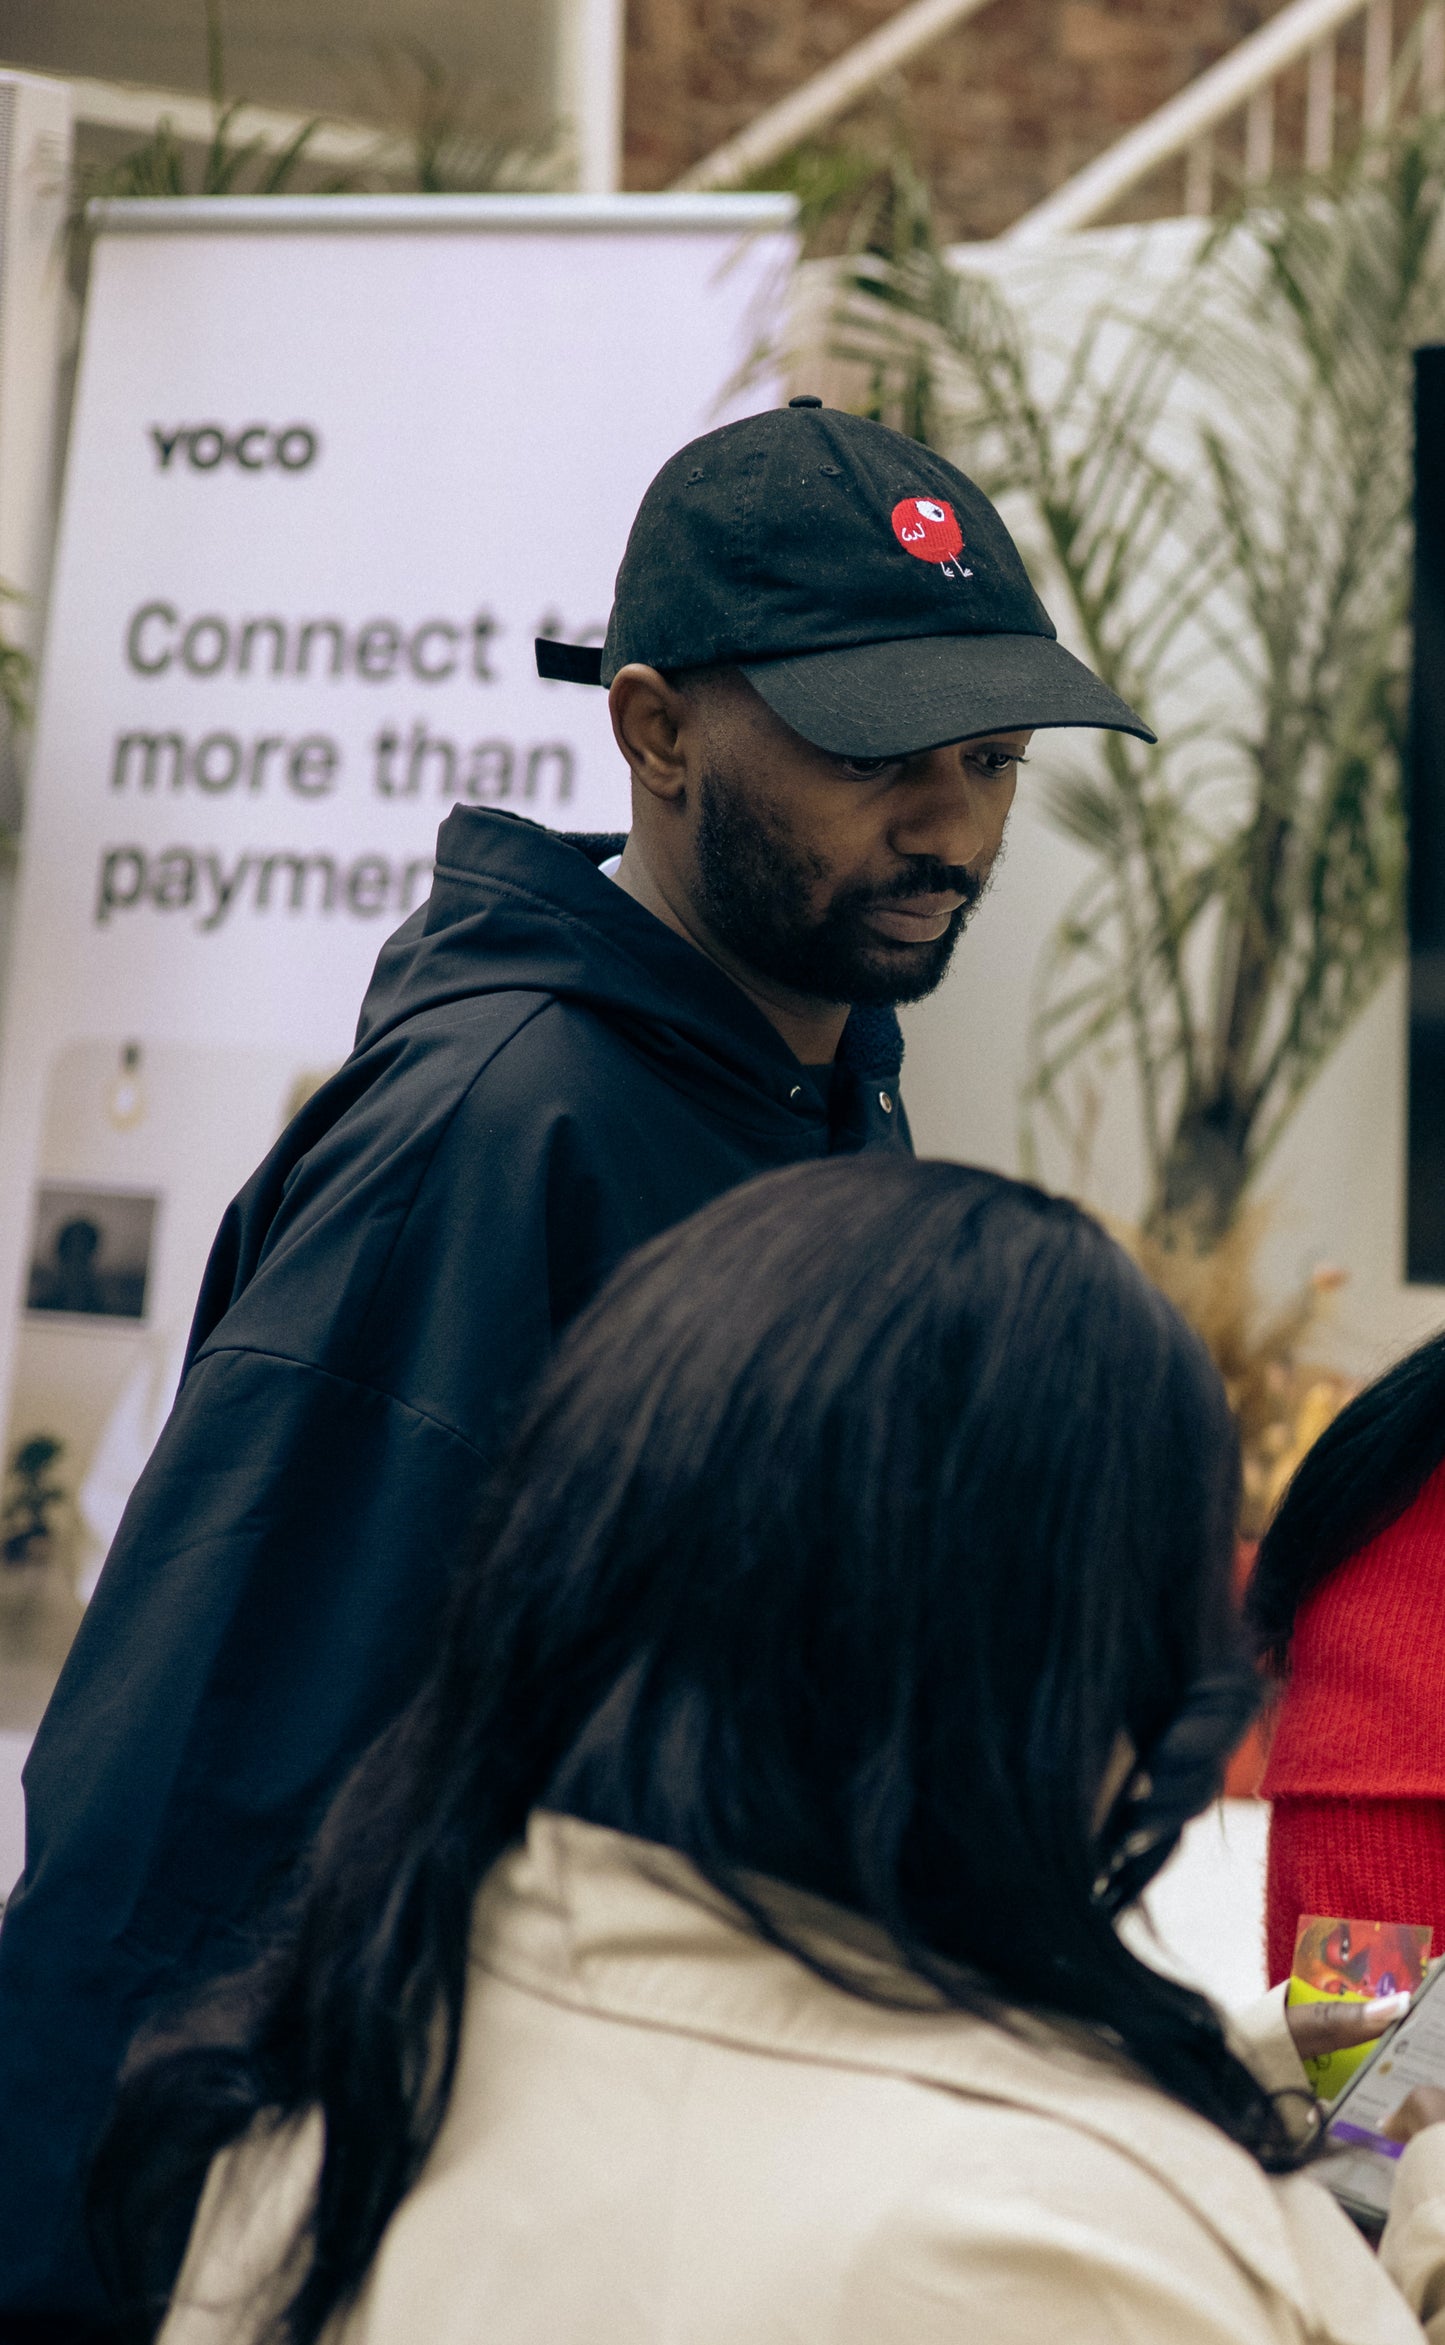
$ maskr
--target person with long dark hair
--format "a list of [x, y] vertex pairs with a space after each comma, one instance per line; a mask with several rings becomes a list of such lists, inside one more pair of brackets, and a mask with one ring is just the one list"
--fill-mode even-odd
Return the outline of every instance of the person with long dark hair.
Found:
[[1261, 1793], [1272, 1802], [1267, 1879], [1267, 1959], [1272, 1980], [1288, 1974], [1300, 1916], [1310, 1914], [1430, 1924], [1435, 1954], [1445, 1953], [1445, 1338], [1434, 1336], [1354, 1399], [1324, 1432], [1298, 1467], [1261, 1545], [1249, 1592], [1249, 1612], [1279, 1690]]
[[[1239, 1461], [1222, 1387], [1197, 1339], [1098, 1226], [1070, 1205], [986, 1172], [877, 1156], [779, 1172], [728, 1196], [630, 1258], [565, 1337], [499, 1478], [429, 1683], [351, 1776], [321, 1834], [297, 1911], [252, 1971], [137, 2050], [94, 2178], [96, 2252], [141, 2335], [165, 2309], [164, 2345], [835, 2345], [1160, 2339], [1160, 2345], [1387, 2344], [1422, 2333], [1341, 2213], [1299, 2167], [1303, 2075], [1280, 2028], [1271, 2067], [1248, 2066], [1206, 2000], [1130, 1952], [1115, 1925], [1210, 1796], [1257, 1693], [1229, 1592]], [[1427, 2128], [1400, 2164], [1423, 2287], [1445, 2276], [1445, 2246], [1420, 2259], [1445, 2206], [1445, 2131]]]

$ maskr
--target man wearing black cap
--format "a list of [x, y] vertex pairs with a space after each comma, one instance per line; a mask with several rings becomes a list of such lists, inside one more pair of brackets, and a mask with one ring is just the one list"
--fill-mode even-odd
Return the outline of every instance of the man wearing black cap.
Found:
[[433, 896], [383, 949], [350, 1060], [305, 1107], [227, 1214], [208, 1265], [177, 1405], [131, 1502], [27, 1769], [27, 1867], [0, 1932], [0, 2337], [106, 2335], [109, 2314], [83, 2242], [84, 2173], [129, 2036], [158, 2002], [246, 1960], [249, 1923], [289, 1870], [344, 1768], [407, 1698], [434, 1641], [446, 1576], [499, 1439], [557, 1332], [628, 1250], [751, 1174], [840, 1150], [906, 1146], [894, 1006], [933, 989], [999, 850], [1021, 751], [1037, 726], [1146, 727], [1058, 644], [1002, 522], [976, 488], [937, 455], [878, 426], [803, 401], [712, 433], [674, 456], [647, 493], [629, 541], [603, 652], [539, 643], [541, 672], [609, 686], [616, 740], [634, 775], [634, 827], [627, 841], [559, 838], [501, 812], [454, 811], [441, 828]]

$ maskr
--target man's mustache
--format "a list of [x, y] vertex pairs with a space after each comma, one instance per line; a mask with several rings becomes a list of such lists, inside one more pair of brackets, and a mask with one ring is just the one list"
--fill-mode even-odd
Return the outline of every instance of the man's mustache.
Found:
[[870, 888], [856, 900], [875, 905], [933, 895], [954, 894], [962, 899], [960, 910], [970, 910], [981, 898], [987, 885], [987, 875], [979, 875], [965, 867], [949, 866], [931, 858], [917, 858], [894, 880], [881, 887]]

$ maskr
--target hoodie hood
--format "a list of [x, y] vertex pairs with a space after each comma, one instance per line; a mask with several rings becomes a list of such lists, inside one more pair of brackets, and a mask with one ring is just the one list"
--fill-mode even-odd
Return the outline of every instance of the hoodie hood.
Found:
[[[425, 1009], [489, 993], [533, 992], [584, 1006], [624, 1031], [631, 1043], [685, 1089], [699, 1084], [715, 1096], [719, 1085], [786, 1103], [796, 1087], [799, 1062], [761, 1011], [720, 969], [600, 872], [598, 865], [623, 849], [623, 836], [553, 833], [523, 818], [493, 809], [455, 809], [440, 826], [432, 894], [384, 946], [361, 1011], [356, 1047], [367, 1048]], [[837, 1061], [861, 1078], [895, 1082], [902, 1059], [901, 1028], [892, 1010], [853, 1010]]]

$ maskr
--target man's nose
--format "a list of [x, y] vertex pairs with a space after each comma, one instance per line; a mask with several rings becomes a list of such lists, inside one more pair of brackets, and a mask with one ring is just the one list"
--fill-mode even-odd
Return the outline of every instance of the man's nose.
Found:
[[890, 831], [890, 843], [900, 855], [927, 855], [955, 867], [970, 866], [996, 854], [1013, 796], [1013, 774], [986, 783], [970, 772], [958, 744], [935, 749], [919, 759], [897, 803], [897, 815]]

